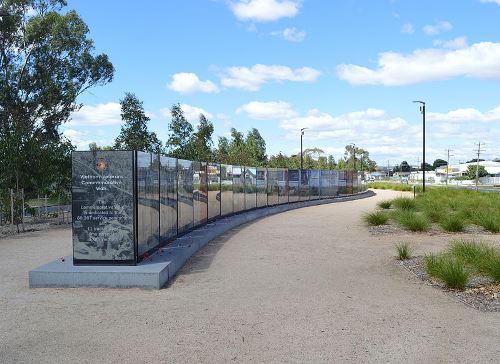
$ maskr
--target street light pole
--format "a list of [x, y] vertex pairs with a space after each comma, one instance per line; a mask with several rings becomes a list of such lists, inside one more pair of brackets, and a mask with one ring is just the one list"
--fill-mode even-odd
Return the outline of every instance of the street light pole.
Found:
[[413, 101], [414, 103], [418, 103], [421, 105], [420, 110], [423, 116], [423, 169], [423, 191], [425, 194], [425, 171], [426, 167], [425, 152], [425, 128], [426, 108], [426, 103], [423, 101]]
[[299, 131], [301, 131], [301, 135], [300, 150], [300, 166], [301, 172], [303, 169], [303, 140], [304, 130], [308, 129], [307, 127], [305, 128], [303, 128]]

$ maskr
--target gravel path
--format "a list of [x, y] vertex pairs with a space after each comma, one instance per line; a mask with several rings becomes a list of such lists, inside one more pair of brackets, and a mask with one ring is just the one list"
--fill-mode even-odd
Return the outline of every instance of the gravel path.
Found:
[[[189, 262], [168, 288], [159, 291], [87, 289], [27, 289], [27, 270], [71, 252], [69, 229], [53, 230], [0, 239], [0, 363], [23, 362], [46, 363], [70, 362], [88, 363], [107, 362], [133, 363], [180, 362], [409, 362], [429, 363], [444, 362], [498, 362], [500, 358], [500, 313], [484, 313], [469, 307], [423, 282], [394, 262], [394, 243], [403, 240], [413, 240], [416, 255], [442, 250], [453, 236], [449, 234], [374, 235], [361, 223], [361, 214], [374, 208], [377, 201], [399, 195], [391, 191], [377, 191], [377, 196], [367, 199], [295, 210], [265, 218], [239, 228], [212, 242]], [[498, 236], [484, 235], [485, 240], [498, 241]]]

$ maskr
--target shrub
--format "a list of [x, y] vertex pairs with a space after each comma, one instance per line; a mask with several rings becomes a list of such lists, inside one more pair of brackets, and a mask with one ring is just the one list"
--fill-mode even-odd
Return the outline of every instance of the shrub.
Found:
[[500, 219], [497, 215], [493, 214], [492, 215], [484, 213], [479, 215], [477, 219], [475, 220], [477, 224], [481, 226], [487, 230], [494, 233], [499, 233], [500, 231]]
[[429, 230], [430, 225], [425, 217], [412, 211], [401, 210], [399, 211], [395, 211], [392, 215], [393, 219], [403, 226], [406, 229], [415, 232], [420, 232]]
[[385, 209], [390, 209], [392, 204], [390, 200], [385, 200], [381, 201], [377, 204], [380, 208]]
[[363, 216], [363, 219], [368, 225], [373, 226], [383, 225], [383, 224], [387, 223], [388, 219], [388, 217], [385, 213], [381, 212], [371, 212], [373, 213], [368, 213]]
[[465, 224], [462, 218], [459, 216], [452, 214], [450, 215], [444, 216], [440, 221], [440, 225], [445, 231], [452, 232], [459, 232], [464, 230]]
[[411, 256], [412, 249], [409, 243], [407, 242], [401, 242], [396, 245], [396, 249], [398, 254], [398, 259], [401, 260], [405, 260], [410, 258]]
[[428, 275], [444, 282], [447, 287], [455, 289], [464, 289], [469, 279], [469, 273], [462, 262], [449, 254], [442, 254], [440, 255], [429, 255], [425, 257], [425, 268]]
[[461, 260], [468, 265], [478, 273], [486, 275], [498, 282], [500, 282], [500, 249], [493, 247], [481, 242], [476, 242], [472, 240], [457, 240], [451, 244], [449, 251], [451, 254]]
[[409, 211], [417, 210], [416, 209], [416, 203], [414, 199], [405, 197], [400, 197], [393, 200], [392, 201], [392, 205], [398, 209]]

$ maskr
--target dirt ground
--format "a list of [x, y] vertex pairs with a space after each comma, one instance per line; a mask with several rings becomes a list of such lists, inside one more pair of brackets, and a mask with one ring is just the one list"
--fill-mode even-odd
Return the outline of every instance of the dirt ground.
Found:
[[[367, 199], [299, 209], [268, 217], [241, 227], [213, 241], [189, 261], [169, 287], [159, 291], [106, 289], [29, 289], [27, 275], [30, 269], [71, 252], [70, 229], [49, 230], [0, 239], [0, 363], [23, 362], [46, 363], [70, 362], [92, 363], [103, 362], [137, 363], [208, 362], [403, 362], [414, 363], [459, 362], [498, 363], [500, 356], [500, 314], [482, 312], [469, 307], [421, 281], [394, 263], [395, 243], [402, 240], [412, 240], [417, 255], [442, 249], [454, 235], [438, 233], [409, 235], [405, 233], [373, 235], [361, 220], [362, 213], [373, 209], [378, 201], [399, 195], [392, 191], [377, 191], [377, 196]], [[478, 236], [498, 243], [499, 235]]]

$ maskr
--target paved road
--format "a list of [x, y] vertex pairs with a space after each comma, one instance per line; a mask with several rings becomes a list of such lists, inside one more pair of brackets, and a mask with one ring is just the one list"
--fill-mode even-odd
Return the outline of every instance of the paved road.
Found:
[[[380, 191], [378, 196], [368, 199], [300, 209], [269, 217], [242, 227], [214, 241], [193, 258], [169, 287], [160, 291], [85, 289], [46, 289], [28, 290], [27, 285], [27, 270], [71, 251], [69, 230], [56, 230], [0, 240], [0, 362], [34, 362], [39, 363], [76, 362], [164, 363], [181, 362], [365, 362], [424, 363], [459, 362], [498, 363], [500, 356], [500, 314], [479, 312], [422, 283], [394, 263], [394, 243], [410, 236], [372, 236], [360, 221], [361, 212], [371, 210], [378, 200], [397, 195], [391, 191]], [[423, 235], [412, 238], [418, 253], [441, 249], [451, 235]]]

